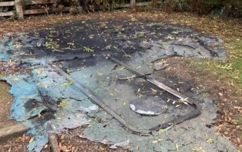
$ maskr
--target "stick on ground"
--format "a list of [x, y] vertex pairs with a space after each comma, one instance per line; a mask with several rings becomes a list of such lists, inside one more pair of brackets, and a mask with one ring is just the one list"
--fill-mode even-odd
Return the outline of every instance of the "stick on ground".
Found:
[[51, 150], [51, 152], [60, 152], [58, 145], [58, 143], [56, 135], [52, 133], [50, 133], [49, 136], [49, 143]]

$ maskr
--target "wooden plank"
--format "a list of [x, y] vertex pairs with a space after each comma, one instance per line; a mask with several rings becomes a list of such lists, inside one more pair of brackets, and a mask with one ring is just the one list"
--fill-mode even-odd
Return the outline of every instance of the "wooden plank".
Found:
[[[134, 5], [137, 7], [142, 7], [150, 5], [152, 5], [152, 2], [139, 2]], [[131, 5], [129, 4], [119, 4], [114, 6], [116, 8], [130, 8]], [[162, 2], [157, 2], [156, 5], [158, 5], [162, 4]]]
[[23, 9], [23, 5], [22, 0], [15, 0], [15, 4], [16, 12], [18, 19], [23, 19], [24, 18]]
[[13, 125], [5, 127], [0, 129], [0, 139], [2, 139], [15, 135], [23, 133], [27, 131], [28, 129], [28, 128], [21, 124], [15, 124], [17, 125]]
[[24, 15], [30, 15], [39, 14], [43, 14], [47, 13], [46, 9], [33, 9], [31, 10], [26, 10], [24, 11]]
[[12, 11], [8, 11], [10, 12], [0, 12], [0, 16], [2, 17], [7, 16], [14, 16], [16, 14]]
[[30, 1], [26, 1], [25, 5], [32, 5], [45, 4], [53, 4], [54, 2], [54, 0], [28, 0]]
[[[141, 7], [149, 5], [151, 5], [151, 2], [138, 2], [140, 3], [136, 3], [135, 6], [137, 7]], [[130, 4], [119, 4], [121, 5], [116, 5], [113, 7], [118, 8], [130, 8], [131, 7]]]
[[15, 4], [15, 2], [14, 1], [11, 1], [7, 2], [0, 2], [0, 7], [9, 6], [14, 6]]
[[[50, 12], [48, 12], [43, 8], [39, 8], [41, 9], [26, 10], [24, 11], [24, 15], [28, 15], [41, 14], [45, 14]], [[63, 11], [64, 12], [68, 12], [70, 8], [71, 7], [65, 7]], [[52, 11], [51, 11], [52, 13], [54, 12]]]

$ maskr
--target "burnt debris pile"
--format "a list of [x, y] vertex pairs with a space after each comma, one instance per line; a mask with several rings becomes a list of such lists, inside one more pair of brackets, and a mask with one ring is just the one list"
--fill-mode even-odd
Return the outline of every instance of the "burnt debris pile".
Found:
[[39, 58], [47, 58], [51, 61], [55, 61], [70, 60], [78, 58], [82, 59], [90, 56], [90, 55], [96, 55], [104, 53], [108, 53], [117, 57], [120, 56], [126, 56], [126, 57], [135, 52], [141, 53], [148, 49], [157, 49], [161, 52], [163, 57], [178, 56], [205, 58], [216, 58], [225, 59], [226, 56], [222, 40], [214, 37], [208, 37], [188, 28], [158, 23], [131, 22], [124, 20], [115, 20], [103, 21], [89, 20], [85, 21], [65, 24], [36, 31], [26, 34], [10, 34], [5, 36], [1, 41], [2, 52], [6, 54], [12, 54], [12, 58], [22, 57], [22, 59], [31, 57], [32, 56]]
[[[48, 141], [48, 132], [60, 133], [66, 129], [78, 127], [89, 124], [90, 126], [84, 130], [83, 136], [91, 140], [104, 143], [117, 145], [124, 143], [121, 147], [136, 151], [141, 151], [135, 147], [140, 146], [143, 151], [167, 151], [176, 149], [179, 143], [181, 150], [190, 151], [199, 143], [209, 152], [215, 149], [230, 150], [234, 148], [223, 138], [215, 135], [211, 129], [204, 127], [216, 117], [216, 106], [208, 99], [189, 89], [187, 93], [189, 97], [180, 93], [172, 86], [165, 85], [168, 80], [163, 78], [156, 80], [151, 64], [159, 59], [176, 56], [215, 59], [226, 59], [226, 54], [222, 41], [218, 38], [207, 36], [188, 28], [160, 23], [140, 22], [134, 22], [123, 20], [111, 20], [105, 21], [90, 20], [64, 24], [27, 33], [7, 34], [0, 41], [0, 60], [7, 63], [11, 62], [20, 67], [28, 68], [30, 72], [23, 74], [10, 75], [3, 78], [12, 86], [10, 91], [14, 98], [10, 116], [17, 121], [24, 123], [30, 129], [28, 133], [34, 137], [33, 142], [29, 143], [28, 150], [33, 151], [40, 151]], [[214, 143], [208, 144], [206, 140], [208, 135], [213, 136]], [[184, 138], [182, 134], [187, 134], [188, 138]], [[178, 124], [176, 128], [171, 127]], [[197, 122], [202, 123], [197, 126]]]

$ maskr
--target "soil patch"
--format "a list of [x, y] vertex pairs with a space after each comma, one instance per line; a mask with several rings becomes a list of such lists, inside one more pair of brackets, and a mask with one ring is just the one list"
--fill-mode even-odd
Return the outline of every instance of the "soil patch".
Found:
[[8, 92], [10, 88], [8, 84], [2, 81], [0, 81], [0, 98], [1, 96], [0, 101], [0, 128], [6, 126], [6, 124], [10, 124], [13, 123], [9, 121], [10, 117], [10, 110], [12, 102], [12, 96], [8, 93], [10, 92]]

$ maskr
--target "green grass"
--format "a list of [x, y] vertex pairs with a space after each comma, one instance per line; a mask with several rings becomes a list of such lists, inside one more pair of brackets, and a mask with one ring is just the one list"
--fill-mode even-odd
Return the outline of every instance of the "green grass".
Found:
[[220, 77], [221, 78], [225, 78], [228, 80], [227, 83], [232, 83], [240, 86], [241, 88], [242, 86], [242, 40], [235, 39], [232, 43], [229, 44], [229, 48], [228, 53], [230, 56], [230, 58], [229, 59], [225, 61], [213, 60], [201, 60], [195, 61], [195, 65], [199, 68], [202, 69], [204, 69]]
[[0, 85], [0, 94], [2, 94], [3, 90], [3, 89]]
[[239, 77], [239, 82], [242, 83], [242, 59], [240, 58], [235, 60], [234, 60], [233, 64], [233, 68], [237, 70], [238, 72], [238, 77], [239, 75], [238, 79]]
[[237, 70], [239, 74], [239, 79], [241, 84], [242, 82], [242, 40], [240, 40], [238, 41], [233, 44], [234, 48], [234, 59], [232, 59], [233, 64], [233, 68]]

